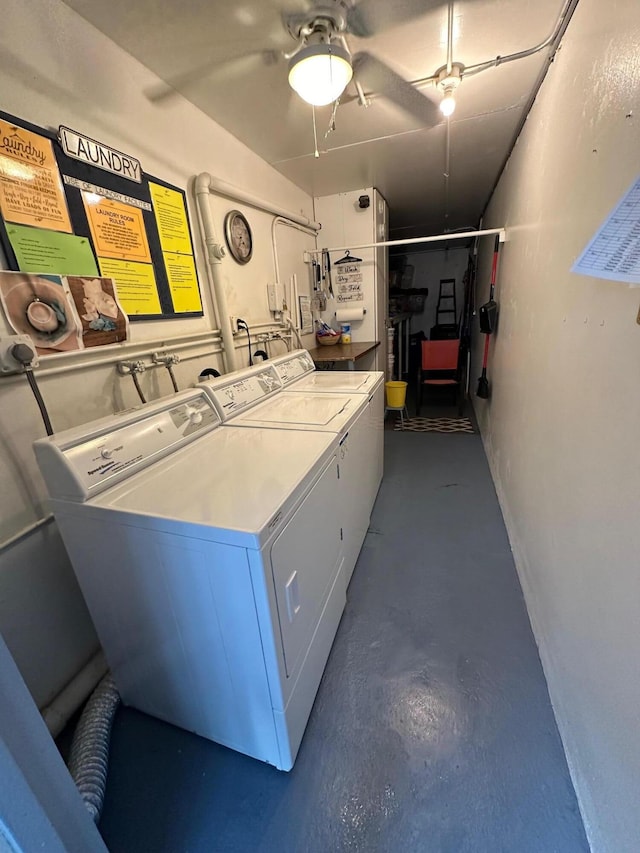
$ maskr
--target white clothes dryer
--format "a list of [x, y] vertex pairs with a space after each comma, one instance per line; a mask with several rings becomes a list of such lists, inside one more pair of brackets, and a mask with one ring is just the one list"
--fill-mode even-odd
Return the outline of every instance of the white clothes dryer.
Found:
[[341, 516], [334, 497], [340, 485], [335, 434], [319, 431], [224, 427], [209, 397], [199, 388], [35, 442], [34, 449], [52, 499], [52, 509], [124, 703], [287, 771], [293, 765], [346, 600], [342, 569]]
[[383, 406], [381, 384], [370, 397], [361, 393], [295, 393], [281, 389], [282, 382], [274, 364], [268, 363], [255, 368], [204, 382], [203, 386], [211, 396], [224, 423], [235, 427], [300, 431], [320, 431], [337, 436], [340, 480], [340, 490], [336, 498], [342, 513], [342, 533], [345, 543], [345, 557], [343, 568], [346, 586], [349, 581], [368, 528], [371, 512], [380, 481], [382, 447], [371, 411]]
[[371, 507], [375, 501], [383, 477], [384, 443], [384, 373], [380, 371], [317, 371], [314, 362], [307, 350], [302, 349], [277, 357], [273, 361], [284, 390], [301, 393], [338, 392], [365, 394], [369, 396], [369, 410], [370, 426], [375, 438], [374, 462], [370, 473]]

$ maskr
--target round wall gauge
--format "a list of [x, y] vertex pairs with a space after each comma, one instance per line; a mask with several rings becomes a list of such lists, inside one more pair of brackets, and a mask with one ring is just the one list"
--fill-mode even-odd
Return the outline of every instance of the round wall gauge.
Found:
[[244, 215], [238, 210], [231, 210], [226, 215], [224, 222], [225, 237], [230, 252], [233, 258], [240, 264], [245, 264], [251, 259], [253, 246], [252, 233], [248, 222]]

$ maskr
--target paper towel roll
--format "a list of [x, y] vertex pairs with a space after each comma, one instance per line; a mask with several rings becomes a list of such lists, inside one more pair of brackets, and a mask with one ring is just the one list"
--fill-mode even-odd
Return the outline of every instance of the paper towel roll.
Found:
[[338, 323], [360, 321], [364, 319], [365, 309], [362, 307], [352, 307], [350, 308], [341, 308], [336, 310], [335, 315]]

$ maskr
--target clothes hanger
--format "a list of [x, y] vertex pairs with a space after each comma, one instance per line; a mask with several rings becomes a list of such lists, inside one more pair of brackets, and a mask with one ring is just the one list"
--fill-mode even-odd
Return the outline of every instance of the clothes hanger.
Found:
[[344, 257], [336, 261], [335, 261], [334, 265], [344, 264], [351, 263], [361, 263], [362, 259], [358, 257], [351, 255], [350, 250], [346, 250]]

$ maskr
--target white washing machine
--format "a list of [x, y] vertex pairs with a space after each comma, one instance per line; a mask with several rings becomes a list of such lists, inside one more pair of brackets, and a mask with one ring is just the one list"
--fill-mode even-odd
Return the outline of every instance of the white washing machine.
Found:
[[345, 542], [344, 577], [346, 586], [350, 579], [369, 525], [371, 510], [378, 490], [382, 448], [370, 409], [383, 406], [382, 385], [370, 396], [360, 393], [296, 393], [282, 389], [282, 382], [272, 362], [202, 383], [210, 395], [224, 423], [235, 427], [284, 429], [292, 431], [319, 431], [336, 435], [338, 439], [338, 457], [341, 487], [336, 497], [342, 513], [342, 534]]
[[307, 350], [300, 349], [275, 358], [271, 362], [275, 367], [285, 389], [292, 391], [316, 392], [331, 391], [342, 391], [350, 393], [373, 393], [383, 381], [385, 375], [379, 371], [343, 371], [333, 370], [317, 371], [314, 362]]
[[124, 703], [287, 771], [293, 765], [345, 603], [340, 511], [334, 497], [339, 487], [336, 435], [328, 432], [224, 427], [209, 397], [199, 388], [36, 442], [33, 447], [52, 498], [51, 506]]

